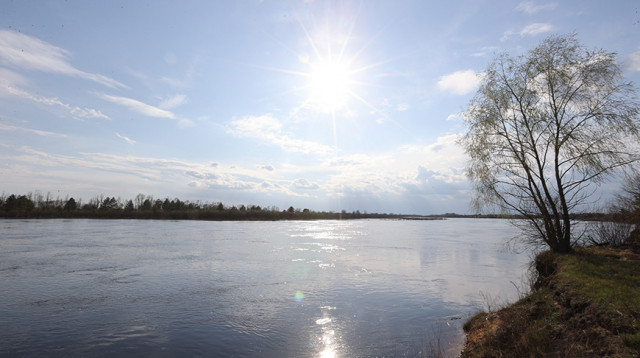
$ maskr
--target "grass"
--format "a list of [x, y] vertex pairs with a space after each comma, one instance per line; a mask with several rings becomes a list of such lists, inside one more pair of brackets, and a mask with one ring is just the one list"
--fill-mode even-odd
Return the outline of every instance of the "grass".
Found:
[[600, 247], [578, 248], [573, 254], [561, 255], [546, 252], [536, 257], [536, 267], [541, 274], [534, 291], [517, 302], [496, 312], [480, 313], [468, 320], [463, 327], [467, 333], [467, 343], [461, 357], [601, 357], [606, 356], [635, 357], [640, 355], [640, 256], [628, 250]]

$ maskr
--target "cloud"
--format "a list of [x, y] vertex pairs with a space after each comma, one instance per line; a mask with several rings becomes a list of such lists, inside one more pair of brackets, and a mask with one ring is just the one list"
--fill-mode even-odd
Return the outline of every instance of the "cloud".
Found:
[[501, 40], [502, 41], [509, 39], [513, 35], [520, 35], [521, 37], [530, 36], [534, 36], [554, 31], [555, 27], [553, 25], [546, 23], [533, 23], [526, 26], [520, 31], [506, 31], [503, 36]]
[[499, 47], [491, 46], [487, 46], [483, 47], [478, 51], [474, 53], [471, 54], [471, 56], [476, 57], [482, 57], [487, 55], [488, 54], [494, 53], [500, 49]]
[[528, 2], [521, 2], [515, 9], [519, 11], [523, 12], [529, 15], [532, 15], [538, 12], [548, 10], [553, 10], [557, 7], [558, 3], [551, 3], [543, 4], [532, 2], [526, 1]]
[[[26, 146], [12, 146], [0, 155], [4, 165], [0, 167], [0, 176], [12, 180], [5, 184], [13, 190], [32, 190], [33, 186], [44, 188], [53, 187], [90, 197], [98, 193], [115, 193], [125, 196], [134, 196], [140, 192], [191, 199], [212, 199], [229, 203], [256, 203], [281, 206], [308, 207], [318, 210], [365, 209], [370, 211], [391, 212], [436, 213], [467, 210], [470, 186], [464, 174], [466, 159], [463, 149], [455, 142], [459, 135], [447, 135], [429, 143], [403, 146], [391, 151], [374, 154], [356, 154], [332, 156], [319, 162], [308, 161], [304, 164], [276, 163], [277, 171], [266, 171], [263, 164], [250, 163], [220, 164], [213, 166], [211, 161], [198, 162], [102, 153], [80, 153], [65, 155]], [[84, 173], [80, 180], [78, 174], [80, 170]], [[340, 201], [345, 207], [336, 206]], [[12, 149], [16, 154], [9, 154]]]
[[[123, 195], [133, 195], [137, 192], [158, 192], [167, 194], [179, 190], [193, 187], [229, 191], [243, 190], [248, 193], [265, 192], [259, 185], [267, 179], [260, 174], [264, 171], [236, 167], [214, 168], [208, 163], [203, 163], [157, 158], [127, 156], [104, 153], [79, 153], [72, 155], [63, 155], [26, 146], [12, 147], [18, 154], [9, 156], [4, 153], [0, 154], [5, 165], [0, 167], [0, 177], [9, 174], [15, 188], [22, 181], [30, 183], [42, 183], [45, 188], [54, 185], [77, 192], [80, 188], [93, 187], [87, 192], [115, 191]], [[268, 191], [291, 195], [291, 190], [274, 183]], [[83, 171], [82, 179], [77, 178], [78, 169]], [[22, 168], [20, 172], [15, 169]]]
[[534, 23], [529, 25], [528, 25], [521, 30], [520, 35], [523, 36], [533, 36], [553, 31], [555, 27], [547, 23]]
[[163, 118], [176, 119], [176, 116], [172, 112], [155, 107], [144, 103], [137, 100], [125, 97], [108, 95], [106, 94], [102, 94], [98, 96], [102, 97], [101, 98], [116, 104], [126, 107], [135, 112], [148, 116], [152, 117]]
[[177, 94], [175, 95], [170, 97], [163, 100], [158, 106], [160, 108], [166, 110], [174, 108], [179, 106], [187, 102], [188, 100], [187, 96], [184, 94]]
[[100, 111], [95, 109], [75, 106], [65, 103], [56, 98], [36, 96], [21, 88], [27, 81], [21, 76], [13, 72], [6, 69], [0, 68], [0, 95], [6, 95], [15, 96], [49, 106], [62, 108], [67, 111], [75, 119], [83, 120], [86, 119], [112, 119]]
[[276, 169], [271, 165], [262, 165], [257, 167], [260, 169], [261, 169], [269, 171], [273, 171]]
[[117, 137], [122, 139], [131, 145], [135, 144], [136, 142], [136, 141], [131, 139], [116, 132], [117, 133], [115, 133]]
[[259, 116], [247, 116], [240, 119], [236, 119], [232, 120], [231, 125], [232, 129], [231, 130], [232, 134], [242, 137], [250, 137], [270, 139], [279, 135], [282, 129], [282, 125], [279, 120], [275, 118], [270, 114]]
[[10, 67], [60, 74], [93, 81], [102, 85], [113, 88], [119, 87], [124, 88], [126, 86], [119, 82], [106, 76], [99, 74], [86, 72], [78, 69], [71, 65], [67, 60], [72, 54], [66, 50], [25, 34], [4, 30], [0, 30], [0, 63]]
[[464, 71], [458, 71], [441, 77], [437, 84], [439, 89], [459, 95], [464, 95], [469, 93], [476, 89], [480, 81], [480, 77], [474, 70], [468, 70]]
[[633, 53], [628, 56], [628, 69], [631, 71], [640, 71], [640, 50]]
[[316, 190], [320, 188], [318, 184], [310, 182], [305, 179], [295, 179], [291, 184], [292, 187], [296, 189], [307, 190]]
[[104, 94], [98, 94], [99, 97], [110, 102], [123, 106], [133, 111], [149, 117], [174, 119], [178, 121], [178, 126], [182, 128], [192, 126], [195, 124], [190, 119], [180, 118], [170, 111], [150, 105], [134, 99], [120, 96], [116, 96]]
[[30, 97], [26, 97], [36, 102], [41, 103], [52, 106], [58, 106], [67, 110], [68, 110], [72, 117], [76, 119], [85, 119], [98, 118], [110, 120], [111, 118], [101, 112], [101, 111], [89, 108], [84, 108], [70, 105], [62, 102], [56, 98], [36, 97], [29, 94], [24, 93]]
[[0, 123], [0, 131], [20, 131], [34, 134], [45, 137], [60, 137], [65, 138], [68, 136], [64, 134], [63, 134], [45, 131], [34, 129], [21, 127]]
[[266, 114], [261, 116], [248, 116], [238, 119], [236, 118], [231, 121], [228, 132], [233, 135], [239, 137], [255, 138], [275, 145], [287, 151], [296, 152], [307, 154], [327, 154], [335, 152], [334, 148], [319, 143], [293, 138], [283, 132], [282, 123], [270, 114]]

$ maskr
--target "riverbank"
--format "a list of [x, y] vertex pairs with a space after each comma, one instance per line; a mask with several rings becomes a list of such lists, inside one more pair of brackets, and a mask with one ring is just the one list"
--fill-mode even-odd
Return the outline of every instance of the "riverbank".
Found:
[[540, 357], [600, 357], [604, 356], [637, 357], [640, 353], [640, 254], [629, 249], [602, 247], [577, 248], [573, 254], [561, 255], [546, 252], [538, 256], [535, 263], [539, 276], [532, 293], [509, 306], [494, 312], [481, 312], [470, 318], [464, 325], [467, 340], [461, 357], [496, 357], [505, 356]]

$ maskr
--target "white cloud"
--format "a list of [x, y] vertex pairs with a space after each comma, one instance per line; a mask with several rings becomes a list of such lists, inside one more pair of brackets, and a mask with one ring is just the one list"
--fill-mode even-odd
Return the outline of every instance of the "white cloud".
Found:
[[541, 34], [550, 32], [554, 30], [554, 26], [551, 25], [547, 23], [534, 23], [524, 27], [520, 32], [521, 37], [522, 36], [533, 36]]
[[[355, 195], [390, 196], [402, 197], [408, 195], [409, 189], [413, 193], [420, 192], [425, 195], [434, 195], [439, 194], [434, 190], [440, 190], [447, 185], [451, 185], [451, 191], [456, 191], [462, 187], [466, 188], [467, 179], [464, 174], [467, 158], [463, 150], [457, 143], [459, 135], [453, 134], [440, 137], [433, 143], [421, 145], [411, 145], [403, 146], [394, 151], [375, 155], [356, 154], [338, 157], [321, 163], [326, 171], [333, 173], [323, 187], [330, 195], [341, 196], [345, 192], [349, 192]], [[421, 184], [426, 179], [418, 173], [419, 167], [428, 168], [439, 181], [439, 186]], [[462, 196], [458, 199], [464, 200]]]
[[137, 100], [125, 97], [109, 95], [105, 94], [100, 95], [101, 98], [116, 104], [126, 107], [135, 112], [148, 116], [152, 117], [163, 118], [176, 119], [175, 114], [167, 110], [162, 109], [157, 107], [146, 104]]
[[533, 23], [526, 26], [520, 31], [506, 31], [500, 41], [504, 41], [508, 39], [513, 35], [520, 35], [521, 37], [530, 36], [534, 36], [550, 32], [555, 30], [555, 27], [553, 25], [546, 23]]
[[187, 96], [184, 94], [177, 94], [163, 100], [158, 106], [159, 108], [167, 110], [170, 109], [177, 107], [187, 102], [188, 100]]
[[[122, 195], [133, 195], [137, 192], [159, 192], [165, 195], [181, 188], [194, 187], [222, 190], [243, 190], [249, 192], [263, 192], [260, 185], [265, 180], [264, 171], [239, 167], [213, 167], [208, 163], [203, 163], [155, 158], [117, 155], [105, 153], [79, 153], [75, 155], [62, 155], [23, 146], [15, 149], [19, 154], [11, 156], [2, 156], [6, 166], [0, 166], [0, 177], [9, 173], [15, 188], [22, 179], [31, 176], [33, 180], [28, 183], [43, 182], [45, 188], [54, 185], [75, 191], [87, 186], [93, 187], [91, 196], [105, 190], [111, 192], [115, 191]], [[291, 191], [276, 183], [270, 187], [269, 191], [289, 195]], [[82, 179], [78, 179], [77, 174], [78, 169], [83, 171]], [[20, 172], [13, 169], [18, 167], [23, 168]], [[289, 183], [283, 179], [281, 183]]]
[[0, 69], [0, 95], [6, 95], [15, 96], [35, 102], [50, 106], [62, 108], [68, 112], [75, 119], [81, 120], [94, 118], [99, 119], [105, 119], [110, 120], [109, 117], [98, 110], [90, 108], [74, 106], [60, 101], [58, 98], [44, 97], [33, 95], [20, 87], [28, 82], [21, 76], [11, 71], [1, 68]]
[[282, 123], [270, 114], [266, 114], [261, 116], [246, 116], [240, 119], [234, 118], [230, 124], [229, 133], [238, 137], [256, 138], [278, 146], [284, 150], [308, 154], [327, 154], [335, 152], [335, 148], [315, 142], [292, 138], [283, 132]]
[[307, 181], [309, 180], [303, 179], [295, 179], [291, 184], [292, 187], [296, 189], [307, 190], [317, 190], [320, 188], [318, 184]]
[[192, 120], [184, 118], [180, 118], [170, 111], [150, 105], [134, 99], [120, 96], [116, 96], [104, 94], [98, 94], [99, 97], [103, 99], [128, 108], [133, 111], [149, 117], [174, 119], [178, 121], [178, 126], [182, 128], [195, 125]]
[[[469, 184], [464, 174], [466, 158], [461, 147], [456, 144], [457, 135], [442, 136], [432, 143], [403, 146], [389, 152], [372, 155], [359, 153], [334, 157], [320, 162], [310, 161], [306, 164], [275, 163], [279, 171], [267, 171], [262, 164], [250, 163], [230, 165], [222, 163], [214, 166], [210, 161], [199, 162], [99, 153], [83, 153], [64, 155], [25, 146], [19, 147], [10, 146], [15, 154], [0, 153], [4, 166], [0, 166], [0, 177], [9, 177], [12, 181], [6, 185], [14, 190], [23, 189], [22, 181], [29, 184], [28, 190], [38, 185], [45, 189], [53, 187], [90, 197], [98, 193], [116, 193], [125, 197], [141, 192], [188, 199], [213, 199], [217, 201], [310, 207], [316, 210], [335, 210], [338, 196], [349, 210], [362, 209], [385, 212], [427, 212], [467, 211]], [[82, 179], [78, 179], [78, 170], [83, 172]], [[371, 207], [364, 203], [378, 203]], [[116, 133], [122, 140], [126, 137]]]
[[480, 81], [480, 77], [474, 70], [468, 70], [464, 71], [458, 71], [441, 77], [437, 84], [438, 88], [459, 95], [464, 95], [469, 93], [476, 89]]
[[267, 139], [271, 139], [279, 135], [282, 129], [282, 125], [279, 120], [274, 117], [270, 114], [259, 116], [246, 116], [240, 119], [233, 119], [231, 123], [231, 130], [232, 134], [242, 137], [253, 137]]
[[629, 55], [628, 58], [629, 63], [628, 64], [628, 69], [631, 71], [640, 71], [640, 50]]
[[454, 113], [456, 114], [451, 114], [447, 116], [446, 121], [457, 121], [463, 119], [463, 116], [459, 113]]
[[542, 4], [534, 2], [526, 1], [528, 2], [521, 2], [516, 8], [517, 11], [521, 11], [530, 15], [532, 15], [538, 12], [546, 10], [553, 10], [557, 7], [558, 3], [552, 3]]
[[136, 142], [136, 141], [131, 139], [116, 132], [117, 133], [115, 133], [117, 137], [122, 139], [131, 145], [135, 144]]
[[28, 98], [33, 100], [33, 101], [41, 103], [52, 106], [58, 106], [65, 109], [69, 111], [73, 118], [78, 119], [83, 119], [100, 118], [110, 120], [111, 118], [101, 112], [101, 111], [90, 108], [84, 108], [70, 105], [62, 102], [56, 98], [36, 97], [29, 94], [24, 93], [29, 96]]
[[90, 80], [109, 87], [127, 87], [121, 83], [104, 75], [82, 71], [72, 66], [67, 60], [72, 54], [66, 50], [25, 34], [4, 30], [0, 30], [0, 63], [16, 68], [54, 73]]
[[35, 134], [40, 136], [49, 137], [60, 137], [64, 138], [68, 135], [53, 132], [45, 131], [34, 129], [21, 127], [0, 123], [0, 131], [20, 131]]

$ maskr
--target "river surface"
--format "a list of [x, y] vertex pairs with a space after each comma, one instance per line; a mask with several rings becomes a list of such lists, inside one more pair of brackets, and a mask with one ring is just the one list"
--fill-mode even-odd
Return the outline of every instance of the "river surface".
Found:
[[522, 283], [530, 256], [504, 250], [504, 242], [518, 233], [507, 221], [488, 219], [452, 219], [432, 221], [386, 220], [241, 222], [100, 220], [0, 220], [0, 356], [263, 357], [337, 357], [428, 356], [438, 350], [455, 357], [464, 341], [461, 326], [465, 319], [486, 305], [516, 300], [518, 284]]

